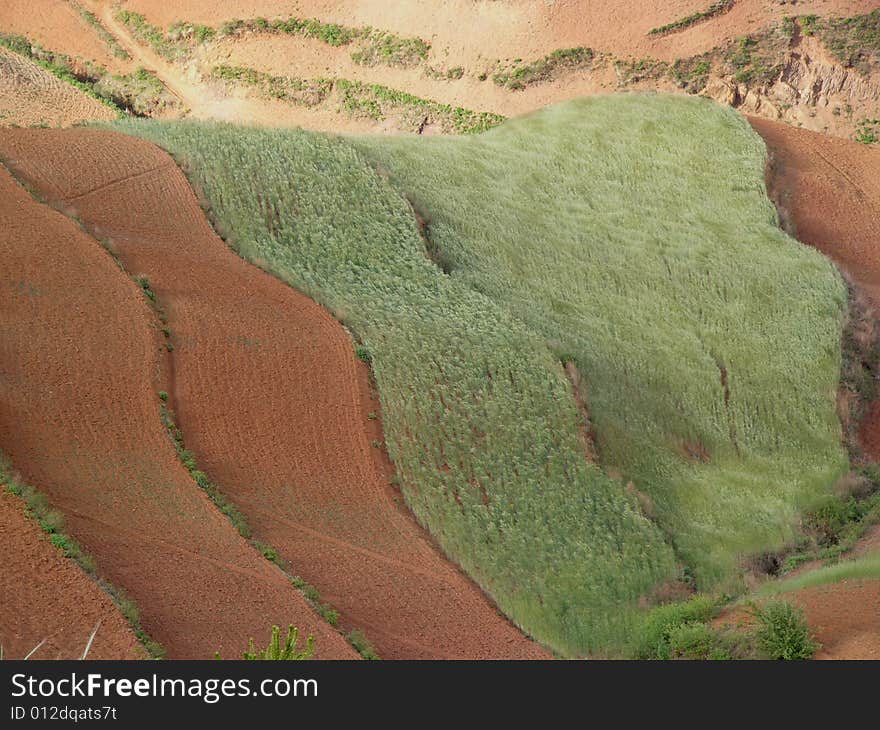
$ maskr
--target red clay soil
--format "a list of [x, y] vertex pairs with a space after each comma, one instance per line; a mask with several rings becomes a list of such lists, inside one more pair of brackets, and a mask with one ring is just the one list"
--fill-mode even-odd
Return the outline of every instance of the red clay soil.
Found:
[[816, 654], [816, 659], [880, 660], [880, 580], [849, 580], [836, 583], [811, 587], [783, 596], [803, 608], [808, 622], [822, 648]]
[[73, 561], [63, 556], [33, 519], [26, 516], [23, 501], [0, 487], [0, 636], [0, 642], [6, 659], [21, 659], [45, 639], [43, 646], [33, 655], [33, 659], [76, 659], [80, 657], [95, 626], [100, 624], [88, 656], [92, 659], [145, 659], [146, 654], [130, 627], [106, 593]]
[[536, 658], [549, 656], [507, 621], [474, 584], [440, 554], [388, 484], [393, 472], [382, 450], [370, 444], [381, 437], [378, 400], [371, 391], [368, 370], [354, 355], [352, 341], [340, 324], [312, 300], [239, 258], [214, 234], [186, 180], [167, 154], [149, 143], [112, 133], [89, 130], [14, 130], [0, 135], [0, 151], [45, 194], [63, 200], [98, 236], [108, 237], [131, 274], [146, 274], [167, 314], [173, 336], [174, 400], [184, 439], [202, 467], [245, 514], [257, 538], [275, 547], [295, 572], [319, 589], [323, 599], [340, 611], [342, 627], [362, 629], [383, 658]]
[[[326, 657], [356, 657], [342, 638], [319, 618], [281, 572], [238, 535], [229, 522], [195, 484], [177, 458], [158, 414], [162, 343], [144, 296], [99, 244], [60, 213], [36, 201], [0, 167], [0, 259], [3, 263], [0, 332], [0, 446], [27, 482], [43, 492], [65, 516], [68, 530], [97, 561], [100, 573], [126, 592], [139, 607], [143, 628], [175, 658], [210, 658], [218, 649], [228, 658], [239, 656], [249, 637], [266, 640], [272, 625], [293, 623], [316, 636], [319, 652]], [[65, 168], [62, 160], [53, 169], [61, 180], [85, 179], [82, 170]], [[10, 130], [2, 131], [2, 146], [8, 150], [17, 136]], [[112, 163], [127, 169], [137, 162], [116, 157]], [[18, 601], [28, 594], [18, 586], [11, 590]], [[109, 150], [98, 166], [111, 167]]]
[[[880, 317], [880, 150], [854, 142], [831, 137], [758, 118], [750, 118], [751, 124], [764, 139], [771, 156], [771, 191], [783, 216], [791, 220], [798, 240], [817, 248], [834, 261], [868, 296]], [[874, 403], [861, 425], [861, 439], [864, 450], [873, 460], [880, 460], [880, 401]]]

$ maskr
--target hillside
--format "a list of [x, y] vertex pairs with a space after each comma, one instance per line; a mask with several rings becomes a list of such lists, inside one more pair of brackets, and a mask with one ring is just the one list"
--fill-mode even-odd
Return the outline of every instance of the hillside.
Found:
[[[825, 260], [782, 234], [763, 188], [764, 155], [759, 141], [737, 117], [708, 103], [661, 97], [611, 97], [556, 107], [472, 139], [431, 141], [416, 148], [406, 138], [329, 140], [316, 135], [193, 125], [127, 125], [123, 128], [157, 141], [183, 161], [232, 246], [334, 311], [366, 346], [382, 399], [387, 446], [410, 506], [441, 543], [520, 625], [558, 649], [575, 654], [623, 646], [638, 620], [635, 608], [661, 585], [691, 575], [705, 588], [731, 575], [740, 559], [790, 538], [798, 509], [821, 495], [847, 468], [834, 407], [844, 289]], [[378, 177], [351, 145], [376, 159], [390, 182]], [[663, 219], [663, 237], [645, 227]], [[722, 152], [727, 176], [714, 176]], [[468, 187], [455, 176], [468, 169]], [[678, 125], [691, 130], [686, 143]]]
[[[0, 649], [20, 657], [45, 637], [44, 658], [75, 657], [100, 619], [94, 658], [240, 658], [251, 637], [261, 647], [275, 625], [314, 638], [318, 659], [777, 658], [879, 658], [880, 482], [880, 0], [553, 0], [185, 0], [9, 0], [0, 5], [0, 482], [1, 582], [14, 597], [0, 611]], [[787, 623], [800, 649], [778, 653], [760, 635]]]
[[[402, 506], [391, 484], [393, 469], [374, 444], [383, 438], [378, 403], [370, 388], [368, 367], [357, 359], [348, 334], [330, 315], [311, 300], [235, 256], [212, 231], [186, 181], [169, 157], [151, 144], [113, 133], [79, 130], [67, 132], [19, 131], [0, 138], [0, 150], [23, 178], [106, 241], [129, 272], [146, 279], [165, 315], [173, 378], [165, 387], [178, 425], [201, 470], [215, 480], [247, 521], [249, 532], [317, 590], [339, 616], [342, 628], [364, 632], [383, 658], [530, 658], [544, 655], [501, 616], [476, 587], [440, 555]], [[103, 163], [107, 156], [126, 162], [127, 174], [118, 176]]]

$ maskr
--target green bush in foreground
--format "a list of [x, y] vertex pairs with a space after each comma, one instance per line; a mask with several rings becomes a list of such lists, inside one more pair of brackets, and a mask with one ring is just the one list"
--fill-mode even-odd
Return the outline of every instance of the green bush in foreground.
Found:
[[655, 608], [647, 614], [638, 640], [639, 644], [635, 651], [637, 657], [643, 659], [671, 659], [675, 648], [679, 648], [683, 637], [680, 633], [684, 628], [693, 631], [693, 627], [700, 626], [715, 616], [718, 610], [716, 601], [706, 596], [698, 596], [686, 602], [669, 604]]
[[810, 659], [820, 647], [813, 639], [803, 613], [801, 610], [784, 601], [775, 601], [753, 609], [759, 624], [757, 632], [757, 642], [759, 647], [771, 660], [789, 660]]
[[[236, 250], [334, 311], [369, 353], [384, 415], [385, 441], [408, 504], [446, 550], [521, 627], [566, 655], [625, 650], [642, 624], [641, 602], [657, 585], [676, 578], [683, 559], [702, 587], [723, 579], [736, 569], [740, 555], [777, 547], [791, 537], [799, 510], [815, 502], [848, 467], [835, 410], [845, 289], [829, 262], [781, 232], [763, 184], [765, 152], [760, 140], [736, 113], [701, 99], [627, 95], [583, 100], [554, 107], [468, 138], [379, 137], [338, 139], [308, 132], [187, 123], [120, 123], [117, 128], [151, 139], [175, 154], [209, 202], [218, 229]], [[561, 361], [563, 354], [582, 376], [599, 463], [587, 460], [580, 412]], [[265, 217], [266, 200], [279, 214], [270, 224]]]

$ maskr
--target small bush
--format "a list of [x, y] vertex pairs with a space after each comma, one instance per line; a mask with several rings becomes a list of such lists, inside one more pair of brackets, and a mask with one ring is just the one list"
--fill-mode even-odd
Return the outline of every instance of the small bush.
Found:
[[249, 648], [243, 654], [243, 659], [248, 660], [303, 660], [310, 659], [314, 652], [314, 637], [310, 635], [307, 640], [305, 650], [297, 650], [298, 638], [298, 629], [290, 624], [287, 635], [283, 643], [280, 634], [280, 627], [276, 625], [272, 629], [272, 634], [269, 645], [265, 649], [256, 650], [253, 637], [249, 642]]
[[668, 638], [669, 658], [674, 659], [701, 660], [730, 660], [734, 658], [728, 643], [720, 632], [703, 623], [688, 623], [680, 625], [669, 632]]
[[772, 660], [789, 660], [810, 659], [821, 646], [813, 640], [809, 627], [801, 610], [784, 601], [776, 601], [753, 609], [754, 614], [760, 625], [756, 636], [759, 648]]
[[672, 658], [671, 638], [683, 627], [706, 622], [717, 613], [717, 604], [712, 598], [705, 596], [698, 596], [686, 602], [670, 604], [656, 608], [647, 615], [643, 627], [642, 634], [636, 654], [639, 659], [667, 659]]

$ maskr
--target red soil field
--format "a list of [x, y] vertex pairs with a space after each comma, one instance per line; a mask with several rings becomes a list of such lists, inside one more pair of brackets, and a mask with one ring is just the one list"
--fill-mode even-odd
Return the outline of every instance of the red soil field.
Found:
[[816, 659], [880, 660], [880, 580], [850, 580], [803, 589], [784, 597], [803, 608], [808, 622], [822, 648], [815, 655]]
[[139, 659], [147, 656], [134, 633], [105, 592], [77, 564], [63, 556], [33, 519], [26, 516], [23, 502], [0, 487], [0, 635], [0, 645], [6, 658], [21, 659], [46, 638], [45, 644], [33, 655], [32, 659], [76, 659], [80, 657], [96, 624], [101, 623], [88, 656], [92, 659]]
[[186, 180], [167, 154], [148, 143], [113, 133], [78, 130], [57, 131], [21, 130], [2, 136], [0, 147], [45, 195], [63, 200], [98, 236], [109, 238], [131, 274], [146, 275], [166, 312], [173, 335], [174, 403], [185, 440], [203, 468], [246, 515], [257, 538], [271, 545], [340, 612], [343, 628], [361, 628], [384, 658], [533, 658], [549, 656], [507, 621], [473, 583], [439, 553], [388, 484], [393, 473], [382, 451], [370, 444], [381, 436], [378, 401], [370, 389], [368, 368], [356, 359], [348, 333], [323, 309], [308, 298], [240, 259], [214, 234]]
[[[40, 489], [66, 518], [68, 532], [97, 560], [100, 574], [125, 591], [140, 608], [142, 626], [174, 658], [210, 658], [219, 649], [227, 658], [238, 657], [251, 636], [265, 642], [272, 624], [296, 624], [304, 632], [315, 633], [319, 655], [332, 658], [357, 657], [343, 639], [316, 615], [283, 574], [244, 540], [192, 480], [177, 458], [158, 413], [163, 346], [145, 298], [98, 243], [60, 213], [36, 201], [4, 171], [0, 171], [0, 258], [5, 262], [0, 327], [0, 445], [27, 482]], [[66, 167], [59, 157], [53, 169], [61, 181], [83, 182], [87, 171]], [[0, 130], [0, 150], [10, 154], [21, 131]], [[120, 169], [134, 167], [131, 160], [113, 159]], [[102, 149], [100, 168], [114, 167]]]

